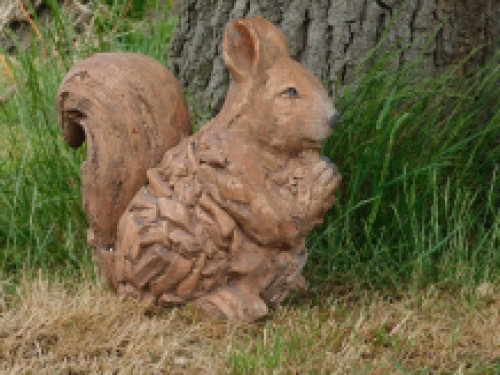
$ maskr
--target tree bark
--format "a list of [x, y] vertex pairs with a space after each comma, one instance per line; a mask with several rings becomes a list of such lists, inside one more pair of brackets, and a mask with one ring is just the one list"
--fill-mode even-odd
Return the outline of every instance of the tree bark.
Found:
[[[213, 114], [221, 108], [229, 82], [229, 77], [222, 58], [222, 37], [225, 26], [230, 20], [238, 17], [262, 15], [280, 27], [288, 40], [291, 56], [305, 65], [326, 85], [331, 95], [352, 80], [354, 71], [369, 50], [377, 45], [394, 15], [400, 13], [395, 23], [388, 30], [384, 48], [393, 43], [403, 44], [413, 42], [412, 46], [391, 63], [393, 69], [421, 55], [423, 60], [422, 68], [430, 74], [439, 74], [443, 69], [464, 58], [478, 46], [488, 45], [463, 66], [464, 71], [472, 71], [483, 64], [489, 55], [498, 49], [498, 40], [500, 33], [500, 2], [492, 0], [317, 0], [310, 2], [299, 0], [208, 0], [204, 1], [184, 0], [180, 3], [180, 20], [170, 46], [169, 66], [192, 96], [194, 110], [202, 113], [210, 110]], [[437, 31], [434, 38], [427, 43], [426, 35], [433, 31]]]
[[[28, 17], [37, 23], [37, 27], [52, 27], [53, 20], [53, 16], [47, 1], [39, 0], [24, 0], [21, 2], [18, 0], [0, 0], [0, 47], [10, 54], [16, 53], [19, 46], [24, 48], [28, 46], [33, 35], [34, 30], [28, 19]], [[91, 0], [57, 0], [56, 2], [63, 4], [63, 9], [66, 16], [71, 19], [76, 30], [84, 30], [91, 22], [93, 14]], [[11, 37], [14, 33], [15, 38]]]

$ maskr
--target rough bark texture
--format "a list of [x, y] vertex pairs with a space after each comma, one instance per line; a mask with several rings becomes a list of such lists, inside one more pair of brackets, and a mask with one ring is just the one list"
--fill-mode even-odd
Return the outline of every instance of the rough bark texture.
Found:
[[[14, 52], [16, 48], [15, 42], [8, 33], [13, 32], [19, 40], [21, 44], [26, 44], [31, 34], [32, 30], [19, 4], [18, 0], [3, 0], [0, 6], [0, 46], [4, 48], [9, 52]], [[40, 0], [32, 0], [29, 4], [26, 2], [26, 9], [30, 14], [32, 9], [43, 21], [48, 15], [41, 5], [42, 1]]]
[[330, 95], [334, 93], [336, 85], [340, 88], [352, 78], [352, 73], [365, 54], [376, 45], [394, 14], [400, 10], [400, 17], [389, 31], [387, 44], [398, 40], [402, 43], [417, 41], [431, 31], [436, 30], [444, 21], [444, 26], [427, 46], [423, 42], [416, 42], [411, 49], [401, 54], [397, 60], [392, 62], [395, 67], [423, 53], [424, 67], [430, 74], [437, 74], [444, 68], [464, 57], [476, 47], [485, 44], [490, 45], [466, 64], [463, 69], [470, 70], [482, 65], [489, 54], [497, 48], [500, 34], [500, 2], [496, 0], [317, 0], [310, 2], [299, 0], [210, 0], [204, 1], [186, 0], [181, 2], [180, 20], [170, 48], [170, 68], [185, 88], [190, 88], [191, 93], [196, 97], [194, 101], [195, 109], [203, 111], [210, 108], [214, 114], [221, 106], [230, 80], [221, 57], [221, 37], [226, 23], [236, 17], [262, 15], [280, 27], [289, 42], [291, 56], [302, 63], [327, 85]]
[[[0, 47], [4, 48], [8, 53], [14, 53], [19, 46], [26, 47], [35, 33], [27, 18], [27, 14], [32, 19], [36, 20], [38, 27], [53, 27], [52, 15], [50, 9], [43, 0], [23, 0], [21, 5], [20, 0], [0, 0]], [[63, 13], [72, 20], [75, 30], [81, 31], [89, 26], [93, 15], [92, 8], [89, 0], [55, 0], [63, 5]]]

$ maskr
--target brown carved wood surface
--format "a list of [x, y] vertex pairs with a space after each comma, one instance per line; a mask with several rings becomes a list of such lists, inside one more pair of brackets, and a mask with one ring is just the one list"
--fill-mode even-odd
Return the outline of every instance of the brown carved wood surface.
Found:
[[[322, 217], [335, 201], [334, 193], [340, 182], [340, 176], [334, 164], [318, 153], [322, 143], [330, 136], [337, 116], [331, 100], [319, 80], [301, 65], [289, 57], [287, 44], [282, 33], [267, 20], [258, 17], [235, 20], [225, 30], [223, 56], [233, 80], [221, 112], [193, 136], [184, 138], [175, 146], [164, 153], [161, 162], [144, 169], [144, 182], [121, 215], [117, 229], [116, 242], [108, 246], [96, 246], [96, 257], [112, 287], [121, 295], [138, 297], [163, 306], [176, 306], [190, 301], [210, 314], [228, 319], [252, 321], [265, 315], [269, 304], [279, 303], [290, 291], [305, 285], [301, 272], [306, 260], [305, 236], [322, 221]], [[178, 118], [170, 116], [170, 123], [157, 131], [167, 131], [177, 127]], [[101, 132], [106, 139], [113, 136], [103, 130], [111, 125], [103, 122]], [[99, 221], [107, 218], [98, 216], [90, 225], [99, 228]], [[122, 144], [121, 153], [134, 146]], [[114, 161], [103, 159], [104, 163], [113, 165]]]
[[60, 86], [57, 98], [57, 105], [62, 134], [68, 144], [73, 147], [78, 147], [86, 140], [88, 149], [86, 161], [82, 165], [82, 186], [84, 210], [89, 221], [89, 241], [93, 246], [108, 248], [116, 242], [116, 231], [118, 220], [135, 193], [146, 181], [145, 170], [156, 165], [167, 150], [178, 143], [181, 138], [192, 133], [189, 116], [180, 85], [167, 69], [154, 59], [137, 54], [125, 53], [105, 53], [95, 55], [76, 64], [67, 74]]

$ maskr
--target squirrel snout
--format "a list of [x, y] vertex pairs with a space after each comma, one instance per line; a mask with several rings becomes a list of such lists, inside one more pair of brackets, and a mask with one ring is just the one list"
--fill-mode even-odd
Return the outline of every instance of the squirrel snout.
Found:
[[338, 121], [340, 116], [339, 116], [338, 112], [334, 112], [336, 113], [330, 117], [330, 128], [333, 129], [336, 125]]

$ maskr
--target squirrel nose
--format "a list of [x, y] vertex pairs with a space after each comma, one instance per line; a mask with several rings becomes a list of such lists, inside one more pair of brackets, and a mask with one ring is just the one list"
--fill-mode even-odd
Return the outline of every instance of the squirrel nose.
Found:
[[337, 123], [339, 119], [340, 116], [339, 116], [338, 112], [334, 112], [336, 113], [332, 116], [331, 115], [330, 122], [330, 128], [333, 129]]

